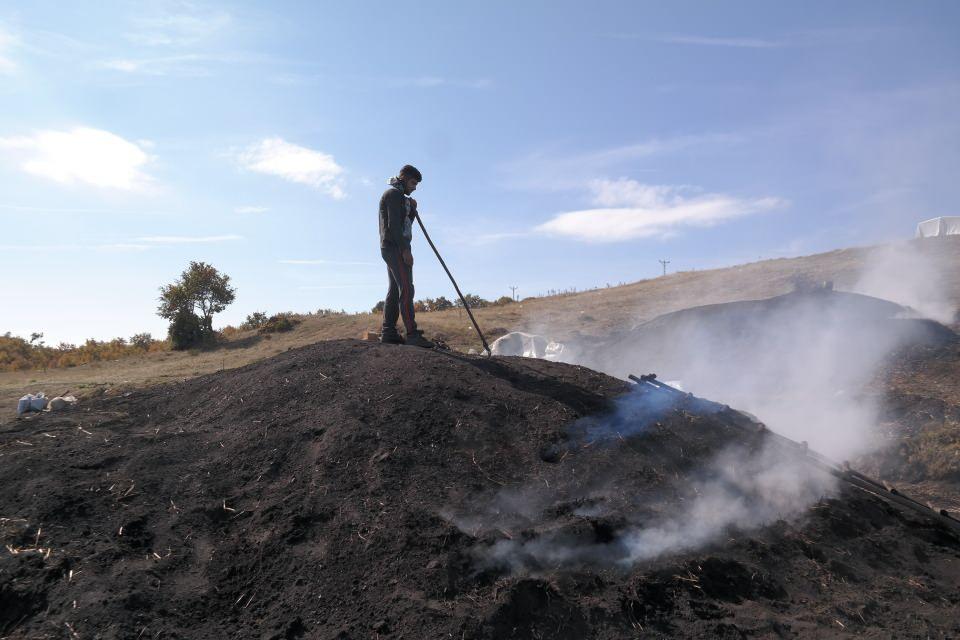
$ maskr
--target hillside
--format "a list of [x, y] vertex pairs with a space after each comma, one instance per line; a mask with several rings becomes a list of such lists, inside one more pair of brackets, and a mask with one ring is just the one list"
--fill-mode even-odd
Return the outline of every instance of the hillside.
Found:
[[0, 636], [12, 639], [47, 637], [94, 638], [460, 638], [465, 640], [665, 638], [820, 637], [949, 637], [960, 633], [960, 537], [943, 523], [851, 487], [780, 449], [735, 411], [680, 394], [664, 395], [579, 367], [539, 360], [497, 359], [339, 339], [296, 349], [244, 367], [89, 401], [73, 411], [37, 415], [0, 430], [0, 563]]
[[[793, 290], [798, 281], [816, 282], [833, 281], [837, 289], [853, 290], [861, 280], [878, 248], [855, 248], [796, 258], [771, 260], [706, 271], [683, 272], [631, 284], [568, 295], [530, 299], [511, 305], [477, 310], [478, 320], [491, 339], [508, 331], [519, 330], [548, 334], [557, 339], [566, 340], [577, 332], [594, 335], [606, 335], [663, 314], [700, 305], [769, 297]], [[359, 336], [364, 329], [378, 329], [379, 318], [370, 314], [328, 317], [305, 316], [293, 331], [266, 339], [251, 332], [234, 337], [223, 347], [210, 351], [184, 353], [164, 352], [46, 372], [0, 373], [0, 407], [12, 407], [23, 393], [44, 390], [48, 395], [68, 391], [84, 394], [185, 378], [239, 366], [320, 340]], [[960, 237], [949, 237], [906, 243], [920, 250], [944, 276], [940, 289], [945, 299], [960, 307]], [[428, 333], [442, 338], [455, 349], [465, 350], [480, 346], [463, 312], [453, 311], [420, 314], [417, 319]], [[0, 425], [9, 420], [12, 414], [0, 410]]]

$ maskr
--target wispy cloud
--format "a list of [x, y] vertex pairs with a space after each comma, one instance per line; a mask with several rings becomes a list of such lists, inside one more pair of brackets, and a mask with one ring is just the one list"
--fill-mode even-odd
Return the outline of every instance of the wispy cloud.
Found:
[[246, 206], [239, 206], [234, 209], [234, 212], [240, 214], [258, 214], [268, 212], [270, 208], [263, 206], [255, 206], [250, 205]]
[[117, 243], [112, 243], [96, 245], [94, 247], [95, 249], [103, 251], [120, 252], [141, 252], [153, 248], [151, 245], [139, 243], [128, 243], [121, 242]]
[[595, 208], [562, 213], [536, 227], [536, 231], [547, 235], [560, 236], [590, 242], [615, 242], [653, 237], [668, 238], [686, 228], [709, 227], [734, 219], [771, 210], [785, 205], [785, 201], [774, 197], [745, 199], [723, 194], [700, 194], [687, 187], [648, 185], [623, 178], [618, 180], [596, 180], [591, 183]]
[[489, 78], [476, 78], [472, 79], [443, 77], [439, 76], [425, 75], [420, 76], [392, 78], [386, 79], [387, 85], [398, 87], [421, 88], [438, 88], [445, 87], [475, 89], [487, 89], [493, 87], [493, 81]]
[[345, 265], [360, 265], [367, 266], [378, 264], [373, 262], [353, 261], [340, 261], [321, 259], [284, 259], [277, 261], [281, 264], [298, 265], [336, 265], [340, 266]]
[[787, 45], [787, 41], [750, 37], [717, 37], [693, 35], [674, 34], [655, 37], [656, 41], [669, 44], [743, 48], [764, 49], [781, 47]]
[[17, 64], [11, 56], [12, 51], [19, 41], [14, 35], [6, 30], [2, 24], [0, 24], [0, 75], [11, 75], [17, 72], [18, 68]]
[[52, 214], [92, 214], [115, 215], [158, 215], [163, 216], [176, 215], [176, 212], [170, 211], [158, 211], [146, 209], [115, 209], [93, 208], [56, 207], [38, 206], [33, 206], [5, 203], [0, 203], [0, 211], [4, 210], [22, 212]]
[[762, 37], [738, 35], [708, 35], [684, 33], [657, 34], [638, 32], [623, 32], [608, 34], [609, 38], [647, 41], [673, 45], [754, 49], [770, 49], [788, 47], [817, 47], [839, 45], [862, 44], [881, 38], [889, 38], [898, 31], [898, 27], [878, 27], [862, 25], [860, 26], [812, 29], [792, 31], [778, 34], [773, 37]]
[[209, 67], [210, 63], [225, 63], [233, 61], [231, 57], [220, 55], [194, 54], [187, 54], [139, 58], [119, 58], [102, 61], [95, 66], [99, 68], [131, 75], [135, 74], [151, 76], [174, 76], [201, 77], [211, 75]]
[[548, 148], [535, 151], [503, 164], [499, 168], [505, 175], [508, 183], [518, 187], [548, 190], [582, 189], [585, 181], [609, 175], [611, 169], [632, 161], [680, 153], [688, 150], [730, 146], [744, 141], [742, 136], [730, 133], [708, 133], [704, 134], [656, 138], [624, 145], [573, 153], [556, 148]]
[[342, 181], [343, 168], [337, 164], [332, 155], [288, 142], [278, 137], [265, 139], [248, 147], [239, 153], [236, 158], [240, 166], [248, 170], [279, 177], [289, 181], [307, 185], [317, 189], [335, 199], [342, 199], [346, 197]]
[[272, 75], [269, 80], [275, 84], [294, 87], [322, 84], [327, 87], [336, 87], [344, 89], [360, 87], [374, 89], [391, 88], [417, 90], [461, 89], [468, 90], [485, 90], [495, 86], [494, 79], [487, 77], [456, 77], [433, 75], [389, 76], [341, 73], [308, 73], [288, 71]]
[[176, 2], [167, 4], [157, 15], [136, 17], [133, 22], [133, 27], [125, 36], [129, 41], [146, 46], [183, 46], [194, 45], [222, 31], [232, 23], [231, 15], [223, 11], [205, 11], [187, 3]]
[[84, 127], [80, 127], [65, 131], [49, 130], [40, 131], [30, 136], [0, 138], [0, 151], [20, 159], [22, 171], [64, 184], [80, 184], [109, 189], [128, 190], [141, 190], [153, 184], [153, 180], [143, 171], [151, 158], [140, 145], [107, 131]]
[[183, 244], [202, 244], [217, 243], [240, 240], [244, 238], [240, 235], [231, 234], [227, 235], [203, 236], [147, 236], [136, 238], [136, 242], [141, 243], [147, 243], [160, 245]]

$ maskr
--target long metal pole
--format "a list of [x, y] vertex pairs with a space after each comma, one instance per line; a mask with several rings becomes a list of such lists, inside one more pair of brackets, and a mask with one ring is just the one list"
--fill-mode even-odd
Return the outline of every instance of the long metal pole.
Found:
[[422, 231], [425, 238], [433, 250], [452, 283], [480, 339], [487, 354], [491, 356], [491, 350], [480, 328], [473, 315], [468, 303], [453, 276], [430, 237], [418, 213], [416, 213], [415, 217]]

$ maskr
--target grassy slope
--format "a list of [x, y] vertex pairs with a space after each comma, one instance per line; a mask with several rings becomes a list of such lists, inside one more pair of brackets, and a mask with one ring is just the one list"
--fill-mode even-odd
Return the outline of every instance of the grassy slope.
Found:
[[[510, 329], [543, 332], [561, 340], [575, 331], [590, 334], [602, 334], [673, 311], [698, 305], [767, 297], [790, 291], [797, 275], [812, 281], [832, 280], [838, 289], [852, 289], [871, 249], [856, 248], [791, 259], [777, 259], [707, 271], [684, 272], [621, 286], [569, 295], [532, 299], [506, 306], [477, 310], [478, 321], [492, 339]], [[69, 391], [79, 394], [186, 378], [224, 368], [232, 368], [323, 339], [358, 337], [364, 329], [377, 329], [380, 318], [369, 313], [340, 317], [306, 316], [293, 331], [264, 339], [251, 332], [237, 336], [223, 346], [211, 351], [188, 353], [163, 352], [65, 369], [8, 373], [0, 373], [0, 424], [11, 419], [17, 398], [26, 392], [43, 391], [50, 395]], [[464, 313], [452, 310], [418, 315], [418, 320], [428, 335], [441, 337], [456, 349], [480, 346]], [[924, 242], [924, 251], [948, 267], [947, 293], [960, 306], [960, 237]], [[949, 402], [958, 403], [954, 384], [932, 388], [950, 395]]]

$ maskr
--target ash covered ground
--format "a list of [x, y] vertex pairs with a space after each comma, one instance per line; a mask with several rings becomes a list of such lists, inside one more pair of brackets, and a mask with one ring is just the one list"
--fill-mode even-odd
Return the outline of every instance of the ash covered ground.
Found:
[[40, 415], [5, 426], [0, 436], [0, 638], [409, 638], [844, 637], [954, 637], [960, 634], [960, 538], [944, 526], [771, 454], [763, 434], [745, 432], [741, 413], [695, 401], [661, 402], [640, 396], [621, 381], [578, 366], [523, 359], [493, 359], [344, 340], [318, 343], [243, 368], [86, 402], [69, 413]]

